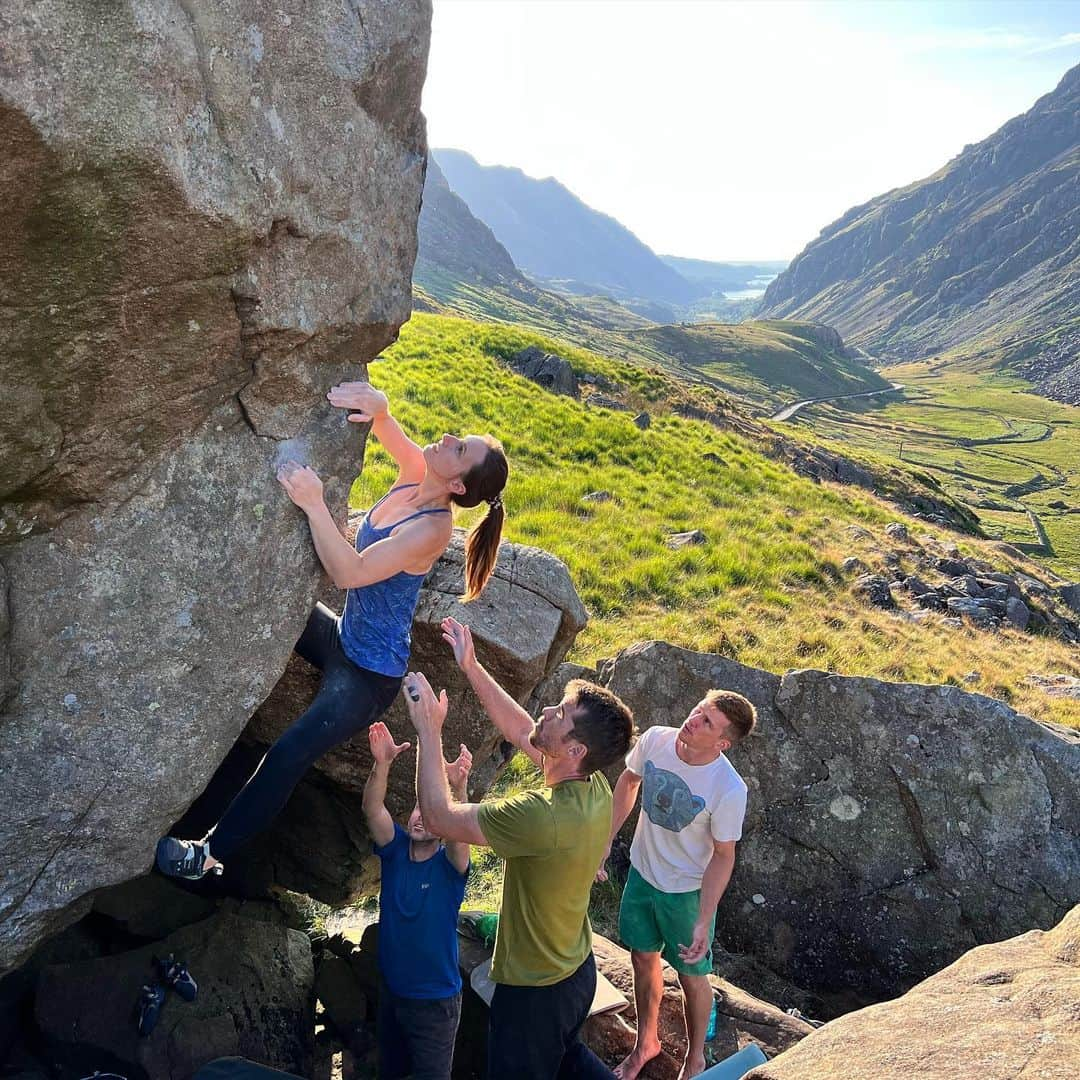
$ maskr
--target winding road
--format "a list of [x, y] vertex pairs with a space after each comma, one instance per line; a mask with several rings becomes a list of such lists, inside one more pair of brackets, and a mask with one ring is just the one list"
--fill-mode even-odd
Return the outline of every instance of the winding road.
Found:
[[903, 384], [894, 383], [889, 387], [871, 391], [834, 396], [813, 398], [800, 401], [783, 407], [769, 418], [774, 421], [786, 421], [792, 418], [804, 407], [812, 404], [845, 400], [868, 397], [903, 390]]

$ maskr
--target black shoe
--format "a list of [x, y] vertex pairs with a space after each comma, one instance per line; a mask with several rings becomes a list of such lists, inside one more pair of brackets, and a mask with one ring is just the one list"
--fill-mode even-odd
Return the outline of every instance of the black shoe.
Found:
[[199, 881], [206, 873], [221, 874], [224, 867], [219, 863], [207, 871], [205, 863], [210, 854], [208, 841], [198, 842], [183, 840], [172, 837], [166, 837], [159, 840], [156, 850], [156, 865], [164, 875]]
[[171, 953], [166, 959], [153, 958], [160, 981], [172, 989], [184, 1000], [190, 1002], [196, 1000], [198, 989], [197, 984], [184, 963], [176, 961]]
[[158, 983], [143, 985], [136, 1007], [138, 1029], [140, 1036], [149, 1036], [157, 1024], [166, 996], [165, 988]]

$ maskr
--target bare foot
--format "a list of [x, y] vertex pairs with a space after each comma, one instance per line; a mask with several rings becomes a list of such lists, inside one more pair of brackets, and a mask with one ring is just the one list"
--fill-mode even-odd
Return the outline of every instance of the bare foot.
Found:
[[690, 1080], [690, 1078], [695, 1077], [704, 1072], [706, 1064], [703, 1056], [692, 1059], [688, 1057], [684, 1062], [682, 1067], [678, 1075], [677, 1080]]
[[642, 1045], [636, 1043], [632, 1052], [614, 1069], [614, 1075], [620, 1080], [634, 1080], [647, 1063], [660, 1053], [661, 1046], [658, 1041]]

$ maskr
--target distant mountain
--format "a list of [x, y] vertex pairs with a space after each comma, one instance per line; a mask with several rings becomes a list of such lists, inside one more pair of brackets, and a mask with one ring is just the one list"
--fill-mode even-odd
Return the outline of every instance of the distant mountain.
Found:
[[414, 278], [423, 285], [433, 273], [446, 273], [459, 280], [489, 284], [524, 283], [524, 279], [507, 250], [499, 242], [490, 228], [474, 216], [464, 201], [451, 189], [436, 160], [429, 156], [418, 226], [418, 252]]
[[554, 178], [535, 180], [516, 168], [480, 165], [468, 154], [460, 150], [440, 149], [431, 152], [454, 192], [462, 197], [474, 215], [487, 224], [521, 270], [536, 280], [564, 282], [572, 292], [602, 292], [619, 299], [644, 299], [679, 305], [692, 300], [699, 292], [618, 221], [587, 206]]
[[788, 266], [787, 261], [737, 262], [719, 262], [666, 255], [660, 255], [661, 259], [675, 270], [687, 281], [716, 292], [740, 292], [759, 288], [763, 291], [770, 282]]
[[1026, 373], [1050, 393], [1068, 400], [1069, 386], [1080, 396], [1080, 117], [1080, 65], [1067, 72], [1057, 88], [982, 142], [968, 147], [934, 175], [852, 209], [822, 232], [767, 289], [760, 315], [812, 320], [836, 326], [846, 341], [884, 359], [918, 359], [963, 345], [960, 358], [981, 356], [985, 362], [1023, 364]]

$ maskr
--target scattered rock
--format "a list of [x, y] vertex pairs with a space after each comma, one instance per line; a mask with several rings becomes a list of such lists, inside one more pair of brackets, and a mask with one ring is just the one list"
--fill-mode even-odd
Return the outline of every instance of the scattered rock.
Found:
[[842, 1077], [846, 1080], [881, 1080], [885, 1077], [954, 1077], [958, 1080], [1012, 1080], [1020, 1075], [1059, 1080], [1075, 1077], [1080, 1048], [1076, 1011], [1080, 995], [1080, 907], [1076, 907], [1051, 931], [1033, 930], [1011, 939], [974, 948], [950, 966], [922, 982], [896, 1000], [846, 1015], [819, 1029], [776, 1058], [746, 1075], [745, 1080], [821, 1080], [826, 1077]]
[[904, 579], [904, 586], [911, 595], [918, 597], [932, 592], [932, 587], [915, 575], [911, 575]]
[[981, 672], [977, 670], [973, 670], [964, 674], [962, 678], [965, 683], [971, 684], [979, 682], [981, 679]]
[[863, 527], [855, 525], [850, 525], [844, 530], [852, 540], [869, 540], [873, 538], [871, 533]]
[[638, 414], [633, 418], [633, 422], [639, 429], [644, 430], [648, 429], [651, 424], [651, 418], [648, 413], [643, 412]]
[[594, 392], [585, 399], [586, 406], [597, 408], [604, 408], [615, 411], [626, 412], [632, 411], [629, 406], [617, 400]]
[[702, 460], [721, 465], [726, 464], [725, 460], [719, 455], [710, 451], [702, 455]]
[[1027, 629], [1031, 618], [1031, 611], [1023, 601], [1015, 597], [1007, 597], [1005, 609], [1005, 615], [1007, 619], [1013, 626], [1022, 631]]
[[611, 492], [603, 490], [589, 492], [581, 498], [583, 502], [601, 503], [612, 501], [613, 497]]
[[1050, 696], [1057, 697], [1066, 697], [1080, 699], [1080, 678], [1063, 674], [1031, 674], [1026, 681], [1031, 684], [1037, 686]]
[[980, 600], [962, 597], [949, 597], [946, 602], [947, 610], [954, 615], [967, 619], [976, 626], [982, 628], [990, 628], [997, 624], [992, 613], [986, 605]]
[[1061, 601], [1075, 614], [1080, 615], [1080, 584], [1071, 583], [1061, 587], [1058, 591]]
[[885, 609], [894, 609], [896, 604], [891, 592], [889, 580], [881, 575], [866, 573], [857, 578], [852, 587], [852, 591], [871, 605]]
[[562, 395], [577, 399], [579, 394], [577, 379], [569, 362], [555, 354], [546, 353], [537, 346], [528, 346], [511, 356], [508, 361], [509, 366], [519, 374], [547, 390]]
[[865, 573], [868, 569], [867, 565], [860, 559], [853, 556], [849, 556], [842, 561], [841, 568], [842, 572], [846, 575]]
[[971, 573], [971, 568], [968, 563], [955, 558], [941, 558], [936, 561], [936, 568], [942, 573], [949, 577], [963, 577]]
[[675, 533], [668, 535], [665, 540], [666, 546], [673, 549], [679, 549], [691, 546], [703, 545], [706, 541], [706, 535], [700, 530], [695, 529], [690, 531]]
[[1055, 500], [1047, 504], [1049, 508], [1053, 509], [1062, 510], [1068, 509], [1068, 504], [1062, 500]]
[[907, 526], [900, 522], [892, 522], [887, 525], [885, 529], [886, 535], [895, 540], [901, 542], [907, 542], [909, 539], [909, 534]]

